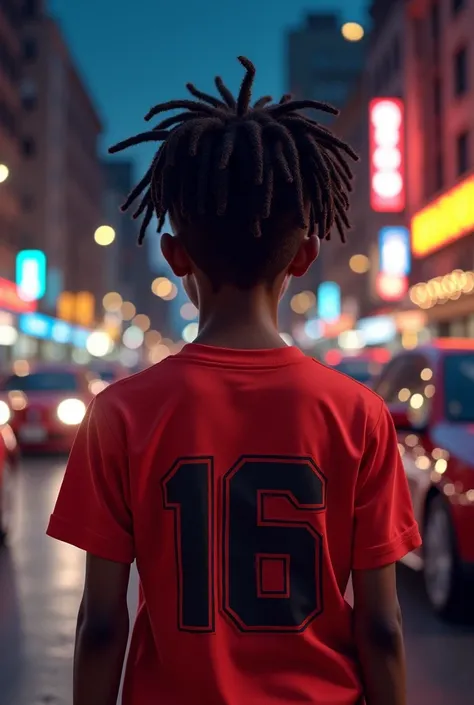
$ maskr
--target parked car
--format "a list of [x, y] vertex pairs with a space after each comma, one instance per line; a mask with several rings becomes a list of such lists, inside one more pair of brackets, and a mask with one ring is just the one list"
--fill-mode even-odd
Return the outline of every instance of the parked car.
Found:
[[130, 374], [129, 370], [123, 366], [117, 363], [96, 363], [89, 368], [93, 374], [108, 385], [125, 378]]
[[15, 435], [9, 424], [4, 422], [7, 417], [7, 411], [0, 401], [0, 546], [5, 543], [11, 524], [12, 515], [14, 504], [15, 480], [15, 475], [17, 470], [19, 458], [19, 450]]
[[372, 386], [374, 380], [378, 378], [384, 366], [390, 358], [390, 352], [383, 348], [367, 348], [362, 351], [352, 354], [344, 354], [337, 350], [328, 351], [326, 358], [326, 362], [335, 369], [349, 376], [367, 386]]
[[33, 366], [28, 373], [22, 376], [13, 374], [4, 379], [0, 392], [0, 400], [7, 405], [9, 413], [8, 421], [14, 432], [22, 449], [34, 452], [69, 452], [78, 427], [83, 419], [88, 405], [94, 395], [91, 387], [94, 377], [86, 370], [80, 366], [48, 364]]
[[451, 618], [472, 610], [474, 582], [474, 341], [447, 339], [435, 341], [428, 346], [401, 353], [391, 360], [374, 386], [375, 391], [382, 396], [390, 408], [399, 437], [400, 449], [411, 492], [415, 512], [423, 538], [423, 547], [405, 558], [404, 562], [412, 568], [423, 572], [427, 596], [434, 611], [441, 616]]

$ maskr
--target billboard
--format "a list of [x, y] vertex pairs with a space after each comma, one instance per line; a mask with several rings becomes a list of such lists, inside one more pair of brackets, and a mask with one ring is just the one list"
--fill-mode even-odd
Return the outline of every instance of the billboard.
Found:
[[442, 195], [413, 216], [411, 223], [412, 250], [415, 257], [422, 257], [428, 255], [474, 231], [474, 176], [470, 176]]

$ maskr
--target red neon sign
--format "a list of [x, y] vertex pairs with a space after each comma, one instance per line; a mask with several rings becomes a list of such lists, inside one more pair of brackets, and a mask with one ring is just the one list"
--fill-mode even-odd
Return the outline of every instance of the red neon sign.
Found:
[[27, 302], [20, 298], [18, 293], [16, 284], [9, 280], [0, 277], [0, 308], [15, 313], [27, 313], [36, 311], [37, 305], [35, 301]]
[[404, 160], [404, 105], [402, 100], [395, 98], [378, 98], [371, 101], [369, 107], [369, 131], [371, 208], [377, 212], [400, 212], [404, 210], [406, 197], [405, 189]]

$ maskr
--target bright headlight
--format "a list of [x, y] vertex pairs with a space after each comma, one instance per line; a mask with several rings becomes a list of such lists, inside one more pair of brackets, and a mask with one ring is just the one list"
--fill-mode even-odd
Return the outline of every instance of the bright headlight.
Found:
[[70, 426], [79, 425], [82, 421], [86, 412], [86, 406], [80, 399], [66, 399], [59, 404], [57, 411], [57, 415], [59, 420], [66, 425], [72, 425]]
[[0, 401], [0, 426], [7, 424], [9, 422], [11, 415], [9, 407], [4, 401]]

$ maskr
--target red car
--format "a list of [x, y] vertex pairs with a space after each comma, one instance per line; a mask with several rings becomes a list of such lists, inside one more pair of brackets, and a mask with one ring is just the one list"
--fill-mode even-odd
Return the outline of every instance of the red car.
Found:
[[409, 483], [415, 512], [423, 537], [423, 548], [405, 558], [405, 562], [412, 568], [423, 572], [427, 595], [435, 612], [444, 617], [456, 617], [472, 609], [474, 582], [474, 341], [446, 339], [398, 355], [388, 364], [373, 389], [383, 397], [390, 409], [399, 435], [400, 449]]
[[9, 424], [4, 423], [6, 416], [6, 409], [0, 404], [0, 546], [5, 542], [10, 526], [12, 515], [14, 500], [14, 486], [15, 474], [18, 464], [18, 445], [14, 434]]
[[9, 415], [9, 422], [23, 450], [34, 452], [68, 452], [74, 439], [78, 426], [84, 417], [87, 406], [94, 396], [91, 387], [94, 377], [86, 370], [76, 365], [40, 365], [32, 367], [28, 374], [20, 376], [14, 374], [4, 379], [0, 391], [0, 403], [8, 405]]

